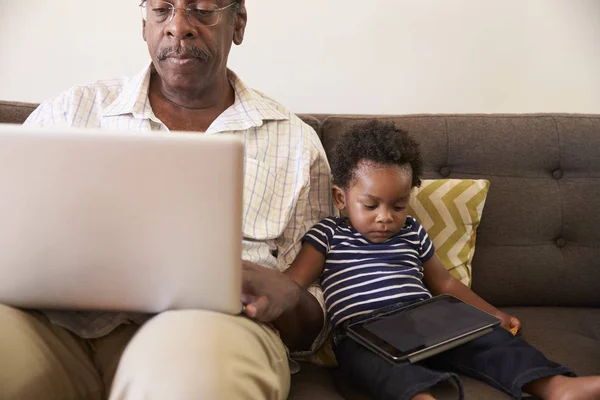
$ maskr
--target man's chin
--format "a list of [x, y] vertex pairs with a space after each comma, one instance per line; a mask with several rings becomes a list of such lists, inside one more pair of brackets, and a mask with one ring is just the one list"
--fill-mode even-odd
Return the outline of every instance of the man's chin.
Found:
[[195, 87], [200, 86], [207, 76], [206, 69], [198, 63], [194, 68], [188, 67], [190, 66], [181, 67], [174, 65], [162, 65], [158, 72], [162, 81], [171, 87], [183, 90], [188, 90]]

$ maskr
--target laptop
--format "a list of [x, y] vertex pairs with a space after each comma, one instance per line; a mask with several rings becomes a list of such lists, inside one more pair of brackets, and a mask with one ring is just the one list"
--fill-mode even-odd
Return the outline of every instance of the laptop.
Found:
[[42, 128], [0, 124], [0, 303], [24, 308], [86, 310], [129, 311], [156, 313], [172, 309], [204, 309], [233, 314], [240, 313], [243, 179], [244, 151], [242, 138], [231, 135], [205, 135], [197, 133], [134, 133], [66, 128]]
[[489, 333], [500, 325], [501, 321], [497, 318], [451, 295], [443, 294], [424, 301], [371, 317], [366, 320], [350, 324], [347, 329], [348, 335], [354, 340], [391, 361], [396, 362], [406, 361], [414, 363], [453, 348]]

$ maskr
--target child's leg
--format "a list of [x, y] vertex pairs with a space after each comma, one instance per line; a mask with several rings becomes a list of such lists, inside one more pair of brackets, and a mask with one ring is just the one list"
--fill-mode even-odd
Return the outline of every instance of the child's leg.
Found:
[[349, 338], [343, 338], [337, 344], [335, 352], [340, 368], [347, 379], [355, 384], [373, 399], [378, 400], [390, 400], [407, 399], [424, 400], [435, 399], [426, 391], [430, 388], [441, 382], [451, 379], [455, 381], [458, 386], [460, 399], [463, 399], [462, 386], [456, 375], [450, 373], [431, 370], [420, 364], [400, 363], [393, 363], [376, 354]]
[[529, 393], [541, 398], [546, 399], [577, 400], [595, 400], [600, 398], [600, 376], [576, 377], [554, 376], [552, 377], [539, 379], [530, 383], [525, 386], [524, 390]]
[[425, 392], [418, 394], [411, 399], [412, 400], [437, 400], [428, 392]]
[[566, 375], [571, 376], [575, 375], [570, 369], [549, 360], [540, 352], [520, 337], [515, 337], [509, 332], [504, 329], [496, 329], [491, 333], [460, 346], [435, 356], [426, 361], [429, 366], [462, 373], [484, 381], [489, 384], [506, 392], [517, 399], [521, 398], [523, 388], [528, 384], [543, 378]]

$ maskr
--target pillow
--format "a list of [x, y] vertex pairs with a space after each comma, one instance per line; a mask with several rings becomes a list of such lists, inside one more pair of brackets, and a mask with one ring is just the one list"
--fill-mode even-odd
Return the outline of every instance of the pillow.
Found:
[[437, 255], [451, 275], [460, 280], [469, 287], [471, 286], [471, 264], [475, 249], [476, 235], [476, 230], [480, 223], [486, 198], [490, 184], [488, 180], [460, 179], [439, 179], [437, 180], [423, 180], [421, 187], [413, 189], [409, 203], [408, 214], [418, 220], [427, 232], [435, 247]]

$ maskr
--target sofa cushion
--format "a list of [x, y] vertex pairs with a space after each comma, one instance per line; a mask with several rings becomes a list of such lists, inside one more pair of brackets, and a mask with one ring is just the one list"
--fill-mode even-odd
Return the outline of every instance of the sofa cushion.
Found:
[[474, 289], [497, 305], [600, 306], [600, 295], [596, 285], [600, 280], [600, 270], [598, 262], [600, 258], [600, 214], [595, 210], [600, 202], [600, 162], [596, 156], [600, 138], [600, 117], [558, 115], [523, 116], [454, 116], [447, 119], [454, 170], [458, 173], [488, 177], [492, 184], [478, 236], [478, 247], [473, 261]]
[[22, 124], [30, 114], [34, 111], [37, 106], [37, 104], [18, 102], [0, 101], [0, 123], [5, 123]]
[[292, 376], [291, 381], [291, 388], [288, 400], [316, 399], [323, 400], [345, 400], [338, 392], [335, 386], [332, 374], [332, 370], [321, 367], [305, 362], [300, 362], [300, 371]]
[[446, 268], [455, 278], [460, 280], [467, 286], [471, 286], [471, 263], [475, 251], [476, 235], [476, 230], [480, 223], [487, 193], [489, 188], [489, 181], [485, 180], [461, 179], [440, 179], [438, 180], [423, 180], [422, 185], [413, 189], [408, 209], [408, 213], [417, 219], [426, 230], [436, 249], [436, 253]]
[[[459, 375], [464, 388], [464, 399], [469, 400], [509, 400], [512, 398], [499, 390], [491, 387], [484, 382], [465, 376]], [[345, 381], [338, 370], [334, 370], [333, 374], [336, 386], [339, 392], [343, 395], [346, 400], [372, 400], [369, 396], [359, 391], [349, 382]], [[438, 400], [456, 400], [458, 396], [456, 387], [449, 382], [444, 382], [434, 387], [431, 391], [433, 396]], [[528, 400], [535, 400], [535, 398], [528, 398]]]
[[524, 307], [512, 307], [502, 310], [519, 318], [523, 324], [523, 338], [543, 352], [547, 358], [570, 367], [579, 375], [600, 375], [600, 309], [596, 308]]

